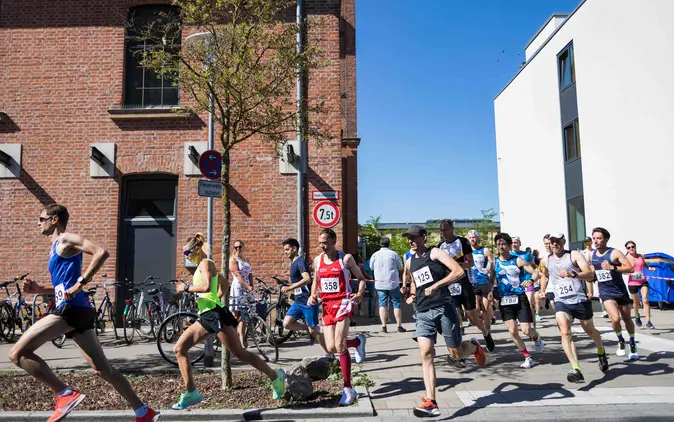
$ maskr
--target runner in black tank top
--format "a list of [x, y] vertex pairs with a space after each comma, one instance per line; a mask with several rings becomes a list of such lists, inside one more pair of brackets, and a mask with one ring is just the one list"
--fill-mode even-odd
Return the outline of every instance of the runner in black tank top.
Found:
[[626, 288], [622, 279], [622, 274], [632, 272], [633, 266], [621, 251], [608, 247], [607, 243], [610, 238], [610, 233], [602, 227], [593, 228], [592, 237], [595, 247], [592, 256], [592, 266], [598, 285], [600, 296], [612, 322], [612, 327], [619, 341], [619, 345], [616, 351], [616, 356], [626, 356], [625, 340], [622, 334], [621, 318], [624, 322], [625, 328], [630, 337], [630, 351], [629, 356], [630, 360], [637, 360], [639, 357], [636, 343], [634, 338], [635, 326], [632, 320], [630, 307], [631, 301]]
[[422, 399], [422, 404], [412, 410], [417, 417], [440, 415], [435, 398], [435, 389], [436, 385], [434, 361], [434, 347], [438, 332], [441, 332], [450, 353], [451, 361], [464, 366], [463, 357], [471, 354], [475, 356], [480, 366], [486, 366], [486, 355], [476, 339], [462, 342], [456, 311], [451, 298], [448, 287], [451, 283], [458, 282], [464, 275], [463, 269], [447, 253], [437, 248], [426, 249], [426, 228], [413, 224], [403, 236], [408, 237], [411, 247], [417, 251], [405, 264], [413, 278], [412, 291], [407, 300], [408, 305], [416, 301], [416, 327], [413, 339], [417, 341], [421, 352], [423, 376], [427, 397]]

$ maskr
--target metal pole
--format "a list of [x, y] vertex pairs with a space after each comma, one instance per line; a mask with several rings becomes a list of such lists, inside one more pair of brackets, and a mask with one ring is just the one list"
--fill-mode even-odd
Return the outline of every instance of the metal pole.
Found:
[[[300, 159], [298, 167], [297, 182], [297, 234], [300, 247], [298, 252], [301, 257], [305, 250], [305, 229], [304, 222], [305, 218], [304, 213], [304, 193], [305, 173], [308, 166], [308, 152], [307, 143], [304, 139], [304, 105], [303, 98], [304, 94], [303, 89], [303, 64], [300, 62], [298, 66], [296, 89], [298, 113], [297, 122], [297, 138], [300, 154]], [[298, 26], [297, 39], [297, 53], [302, 55], [304, 48], [304, 36], [303, 31], [304, 9], [304, 0], [297, 0], [296, 21]]]
[[[214, 117], [213, 113], [214, 109], [214, 99], [212, 93], [209, 97], [209, 108], [208, 131], [208, 150], [214, 150]], [[212, 334], [206, 338], [204, 348], [204, 367], [214, 367], [214, 349], [213, 347], [214, 335]], [[207, 229], [207, 241], [212, 247], [213, 243], [213, 198], [208, 196]], [[212, 250], [208, 257], [212, 259]]]

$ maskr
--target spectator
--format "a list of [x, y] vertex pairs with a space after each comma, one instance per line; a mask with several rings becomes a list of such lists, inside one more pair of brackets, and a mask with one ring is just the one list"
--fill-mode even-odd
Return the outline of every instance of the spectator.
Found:
[[400, 283], [400, 277], [403, 264], [399, 255], [390, 249], [390, 239], [387, 237], [382, 237], [380, 243], [381, 249], [373, 254], [370, 259], [371, 265], [374, 272], [375, 286], [378, 294], [379, 308], [379, 316], [382, 326], [382, 332], [387, 333], [388, 305], [389, 299], [394, 310], [395, 319], [398, 326], [398, 332], [403, 332], [407, 331], [402, 327], [402, 317], [400, 305], [401, 298]]

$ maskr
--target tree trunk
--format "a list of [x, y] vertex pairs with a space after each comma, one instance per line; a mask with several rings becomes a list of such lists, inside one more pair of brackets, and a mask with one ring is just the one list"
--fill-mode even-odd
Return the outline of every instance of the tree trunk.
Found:
[[[230, 149], [225, 147], [222, 156], [222, 170], [221, 174], [222, 196], [223, 223], [222, 236], [221, 259], [222, 265], [222, 275], [229, 281], [229, 259], [231, 228], [231, 224], [230, 201], [228, 188], [230, 184]], [[221, 351], [221, 370], [222, 388], [229, 391], [233, 386], [230, 356], [230, 351], [222, 344]], [[229, 298], [229, 291], [225, 293], [226, 300], [225, 305], [228, 306]]]

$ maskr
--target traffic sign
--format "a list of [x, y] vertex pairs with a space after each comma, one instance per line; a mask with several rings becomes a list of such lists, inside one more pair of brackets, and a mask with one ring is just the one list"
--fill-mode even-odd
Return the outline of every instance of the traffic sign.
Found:
[[321, 227], [328, 228], [335, 226], [339, 222], [340, 218], [340, 212], [338, 207], [333, 203], [328, 201], [324, 201], [318, 203], [314, 208], [313, 212], [313, 216], [315, 223]]
[[222, 186], [220, 181], [203, 180], [198, 180], [198, 195], [204, 197], [213, 197], [222, 198]]
[[340, 198], [340, 191], [312, 191], [312, 199], [315, 200], [339, 200]]
[[221, 154], [217, 151], [213, 150], [208, 150], [201, 154], [199, 161], [199, 166], [200, 170], [204, 177], [211, 179], [219, 179], [221, 176], [222, 162], [222, 158]]

